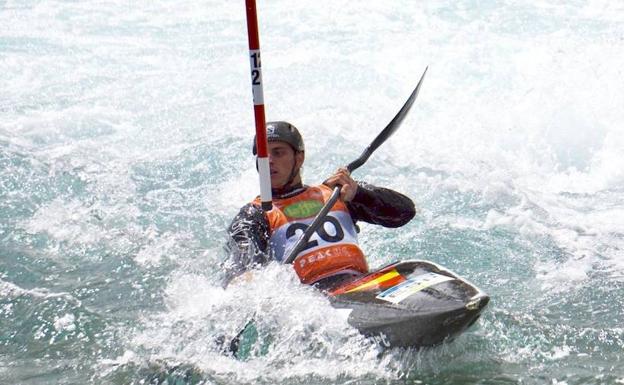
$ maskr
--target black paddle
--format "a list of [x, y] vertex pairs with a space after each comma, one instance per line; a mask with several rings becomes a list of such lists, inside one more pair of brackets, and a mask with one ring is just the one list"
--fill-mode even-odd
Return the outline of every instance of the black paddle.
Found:
[[[376, 149], [382, 144], [398, 129], [414, 102], [418, 94], [428, 68], [426, 67], [417, 85], [401, 109], [392, 120], [362, 153], [359, 158], [350, 163], [346, 167], [350, 173], [354, 171], [365, 163]], [[340, 186], [335, 186], [333, 192], [329, 199], [319, 212], [313, 221], [296, 243], [285, 259], [283, 263], [292, 263], [296, 257], [303, 249], [311, 236], [318, 228], [326, 215], [336, 202], [340, 194]]]

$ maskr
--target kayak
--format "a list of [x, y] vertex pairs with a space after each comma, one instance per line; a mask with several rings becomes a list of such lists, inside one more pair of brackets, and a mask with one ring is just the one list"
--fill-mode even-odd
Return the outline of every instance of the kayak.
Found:
[[[409, 260], [390, 264], [373, 272], [341, 282], [330, 289], [321, 289], [328, 297], [333, 308], [349, 310], [348, 323], [365, 336], [372, 338], [381, 348], [410, 347], [418, 348], [437, 345], [452, 340], [475, 323], [489, 302], [489, 296], [465, 279], [433, 262], [421, 260]], [[258, 340], [258, 332], [253, 318], [243, 328], [224, 350], [229, 352], [239, 359], [247, 359]], [[258, 350], [266, 352], [268, 346], [262, 345]], [[223, 345], [225, 339], [221, 339], [219, 345]]]
[[403, 347], [422, 347], [436, 345], [453, 339], [475, 323], [489, 302], [489, 296], [465, 279], [435, 263], [422, 260], [409, 260], [394, 263], [336, 287], [328, 293], [332, 306], [342, 309], [351, 309], [347, 321], [362, 334], [371, 337], [383, 348]]

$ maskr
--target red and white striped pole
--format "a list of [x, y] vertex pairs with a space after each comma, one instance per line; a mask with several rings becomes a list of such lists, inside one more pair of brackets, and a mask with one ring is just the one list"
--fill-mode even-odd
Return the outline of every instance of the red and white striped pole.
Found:
[[256, 136], [257, 162], [259, 174], [262, 209], [267, 210], [272, 210], [272, 200], [267, 137], [263, 95], [262, 74], [261, 70], [260, 49], [256, 5], [255, 0], [246, 0], [246, 11], [248, 36], [252, 86], [254, 109]]

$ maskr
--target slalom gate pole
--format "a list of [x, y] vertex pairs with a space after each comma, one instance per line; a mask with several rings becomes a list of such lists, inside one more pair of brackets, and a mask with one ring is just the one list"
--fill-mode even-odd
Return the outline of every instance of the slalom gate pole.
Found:
[[262, 205], [262, 209], [267, 211], [272, 209], [272, 200], [267, 137], [263, 93], [259, 37], [256, 4], [255, 0], [246, 0], [246, 13], [249, 47], [249, 52], [255, 121], [256, 135], [257, 161], [260, 183], [260, 193]]

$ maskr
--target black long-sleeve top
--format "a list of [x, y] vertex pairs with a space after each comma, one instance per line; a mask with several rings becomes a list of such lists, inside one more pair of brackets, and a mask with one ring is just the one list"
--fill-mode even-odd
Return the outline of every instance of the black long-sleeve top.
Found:
[[[270, 232], [268, 219], [264, 212], [259, 206], [249, 203], [241, 208], [228, 229], [229, 238], [226, 246], [228, 257], [224, 264], [226, 274], [225, 283], [252, 267], [258, 265], [263, 265], [272, 260], [271, 251], [269, 246]], [[403, 226], [413, 218], [416, 212], [414, 204], [411, 199], [402, 194], [392, 190], [375, 186], [364, 182], [358, 182], [358, 188], [355, 196], [351, 201], [345, 203], [354, 223], [360, 221], [392, 228]], [[307, 186], [300, 186], [298, 193], [304, 192]], [[292, 192], [286, 195], [293, 196]], [[274, 198], [280, 199], [279, 195]]]

